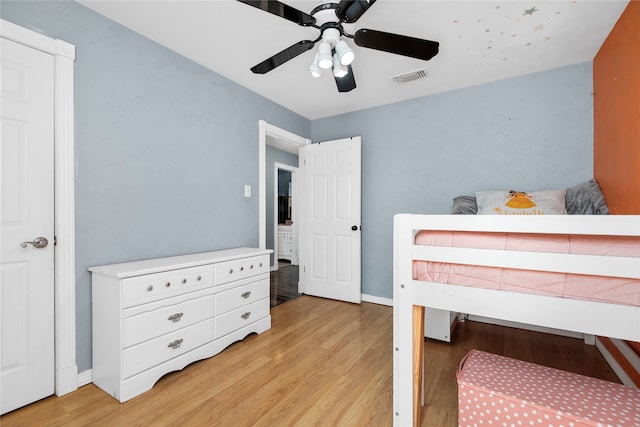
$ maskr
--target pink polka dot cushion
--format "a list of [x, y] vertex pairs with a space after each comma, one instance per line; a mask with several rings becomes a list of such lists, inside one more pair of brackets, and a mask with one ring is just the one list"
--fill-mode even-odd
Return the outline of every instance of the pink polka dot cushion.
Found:
[[640, 390], [630, 387], [485, 352], [473, 350], [466, 355], [458, 372], [458, 426], [463, 427], [474, 427], [487, 426], [510, 427], [538, 426], [553, 427], [613, 426], [640, 427]]

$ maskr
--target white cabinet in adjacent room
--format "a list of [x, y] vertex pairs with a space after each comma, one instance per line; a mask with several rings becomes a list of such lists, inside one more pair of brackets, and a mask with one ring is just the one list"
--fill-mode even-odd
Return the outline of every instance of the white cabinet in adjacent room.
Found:
[[293, 266], [298, 264], [298, 254], [296, 234], [296, 230], [294, 226], [286, 225], [278, 225], [277, 242], [277, 259], [289, 260]]

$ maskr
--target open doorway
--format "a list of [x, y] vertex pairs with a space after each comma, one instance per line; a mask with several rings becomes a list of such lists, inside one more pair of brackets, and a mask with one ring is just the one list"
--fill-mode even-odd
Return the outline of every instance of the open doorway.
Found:
[[[297, 186], [297, 174], [298, 168], [294, 166], [276, 162], [274, 168], [273, 206], [274, 212], [273, 216], [274, 238], [274, 260], [273, 269], [277, 270], [283, 261], [291, 265], [298, 265], [298, 239], [299, 230], [297, 218], [298, 206], [298, 201], [296, 192]], [[297, 163], [297, 155], [295, 159]]]
[[[309, 143], [309, 140], [284, 130], [260, 121], [260, 149], [259, 168], [260, 186], [259, 191], [260, 219], [260, 247], [274, 250], [271, 259], [271, 307], [299, 296], [303, 291], [299, 273], [298, 237], [299, 231], [297, 224], [298, 197], [296, 193], [298, 187], [296, 182], [298, 162], [298, 152], [300, 147]], [[289, 182], [286, 176], [287, 172], [291, 177]]]
[[[299, 277], [298, 254], [299, 229], [297, 221], [298, 200], [296, 196], [297, 182], [297, 167], [281, 163], [275, 162], [274, 167], [273, 206], [274, 212], [273, 216], [274, 238], [274, 264], [271, 275], [271, 307], [298, 297], [300, 294], [298, 288]], [[294, 159], [297, 165], [297, 154]]]

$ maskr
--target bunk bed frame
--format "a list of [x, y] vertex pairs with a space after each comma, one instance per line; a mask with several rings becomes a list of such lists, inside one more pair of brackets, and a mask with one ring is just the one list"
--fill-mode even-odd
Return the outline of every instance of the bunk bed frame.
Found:
[[393, 419], [396, 426], [418, 425], [420, 419], [424, 342], [424, 311], [426, 307], [563, 330], [640, 342], [640, 307], [557, 297], [494, 290], [413, 280], [413, 261], [432, 261], [545, 271], [640, 279], [640, 259], [633, 257], [603, 256], [424, 246], [414, 245], [415, 234], [421, 230], [439, 230], [491, 232], [625, 236], [640, 236], [640, 215], [588, 216], [566, 215], [540, 216], [454, 215], [425, 215], [399, 214], [394, 217], [394, 344]]

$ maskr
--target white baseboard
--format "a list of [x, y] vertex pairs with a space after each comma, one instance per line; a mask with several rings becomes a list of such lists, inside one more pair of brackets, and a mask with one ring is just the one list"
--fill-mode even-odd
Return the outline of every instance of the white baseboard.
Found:
[[365, 294], [361, 294], [361, 299], [363, 302], [367, 302], [388, 306], [393, 306], [393, 299], [391, 298], [386, 298], [369, 295]]
[[64, 369], [56, 370], [56, 395], [61, 396], [69, 393], [74, 391], [78, 388], [77, 379], [78, 378], [77, 365], [73, 365]]
[[78, 387], [79, 387], [92, 383], [92, 370], [90, 369], [85, 371], [84, 371], [78, 375]]

